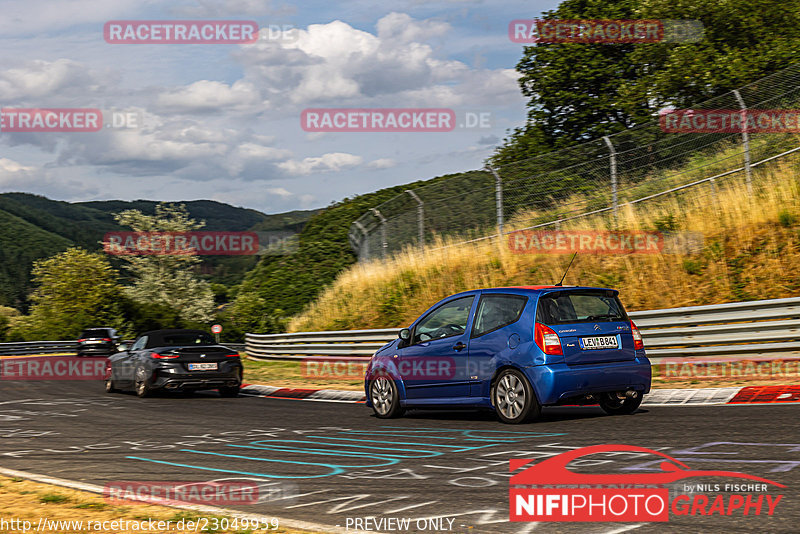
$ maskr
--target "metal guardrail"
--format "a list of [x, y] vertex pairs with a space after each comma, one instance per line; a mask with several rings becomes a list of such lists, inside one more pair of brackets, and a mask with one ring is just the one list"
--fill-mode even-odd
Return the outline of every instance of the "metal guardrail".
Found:
[[75, 353], [77, 349], [77, 341], [35, 341], [32, 342], [0, 343], [0, 356], [7, 355], [53, 354], [54, 353]]
[[[641, 330], [648, 356], [656, 362], [665, 358], [706, 357], [800, 358], [800, 297], [712, 305], [640, 311], [628, 313]], [[383, 345], [397, 336], [399, 328], [363, 330], [289, 333], [285, 334], [246, 334], [245, 352], [253, 359], [296, 360], [311, 356], [342, 356], [367, 358]]]
[[[33, 342], [24, 342], [0, 343], [0, 356], [18, 355], [22, 356], [26, 355], [39, 354], [77, 353], [77, 341], [35, 341]], [[245, 344], [233, 343], [220, 343], [223, 345], [237, 351], [241, 352], [245, 350]], [[124, 340], [123, 342], [130, 346], [134, 340]]]

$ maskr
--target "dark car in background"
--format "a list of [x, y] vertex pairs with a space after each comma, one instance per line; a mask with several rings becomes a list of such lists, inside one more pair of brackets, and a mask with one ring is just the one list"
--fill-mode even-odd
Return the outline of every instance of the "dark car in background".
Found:
[[77, 342], [77, 356], [105, 356], [113, 354], [117, 352], [120, 337], [117, 333], [115, 329], [108, 327], [97, 327], [83, 330]]
[[109, 393], [121, 390], [134, 390], [139, 397], [145, 397], [157, 391], [189, 391], [215, 389], [224, 397], [234, 397], [238, 395], [242, 380], [243, 370], [240, 356], [237, 351], [217, 344], [211, 334], [200, 330], [174, 329], [145, 332], [129, 347], [123, 346], [122, 351], [109, 357], [106, 370], [105, 387]]

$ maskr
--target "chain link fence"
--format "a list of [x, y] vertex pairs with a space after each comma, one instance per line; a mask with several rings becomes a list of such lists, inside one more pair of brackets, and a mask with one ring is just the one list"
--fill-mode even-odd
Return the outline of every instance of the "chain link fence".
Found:
[[[495, 238], [504, 234], [511, 225], [514, 230], [549, 227], [558, 228], [561, 223], [586, 216], [601, 214], [608, 217], [609, 228], [615, 228], [617, 211], [621, 205], [643, 202], [698, 186], [705, 186], [713, 196], [717, 181], [742, 172], [750, 186], [753, 167], [800, 150], [800, 123], [793, 128], [761, 129], [772, 133], [755, 133], [745, 128], [718, 128], [713, 131], [668, 133], [658, 119], [597, 140], [501, 166], [471, 171], [410, 190], [372, 208], [353, 223], [349, 232], [350, 243], [361, 260], [387, 256], [408, 246], [424, 248], [443, 236], [461, 242]], [[692, 110], [719, 110], [743, 117], [767, 110], [791, 110], [800, 108], [800, 63], [738, 89], [695, 105]]]

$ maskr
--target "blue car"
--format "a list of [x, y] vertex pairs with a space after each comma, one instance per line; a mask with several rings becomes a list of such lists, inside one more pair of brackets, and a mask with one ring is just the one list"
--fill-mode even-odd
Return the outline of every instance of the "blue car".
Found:
[[630, 414], [636, 411], [651, 387], [651, 365], [645, 353], [641, 335], [625, 311], [616, 290], [590, 287], [526, 286], [467, 291], [443, 299], [428, 310], [409, 327], [401, 330], [398, 337], [373, 354], [365, 375], [366, 401], [378, 418], [398, 417], [408, 408], [491, 408], [504, 423], [524, 423], [538, 418], [542, 406], [566, 404], [598, 404], [607, 414]]

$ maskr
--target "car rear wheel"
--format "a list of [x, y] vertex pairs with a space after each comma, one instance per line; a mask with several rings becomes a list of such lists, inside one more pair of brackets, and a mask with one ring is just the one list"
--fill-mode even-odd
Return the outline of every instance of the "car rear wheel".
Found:
[[147, 375], [146, 370], [142, 367], [138, 367], [136, 370], [134, 383], [135, 387], [135, 391], [138, 397], [142, 398], [146, 397], [150, 395], [152, 391], [148, 384]]
[[371, 381], [369, 390], [370, 392], [370, 400], [376, 417], [381, 418], [392, 418], [401, 416], [404, 411], [400, 406], [399, 397], [395, 383], [391, 378], [385, 375], [380, 375]]
[[498, 376], [493, 389], [492, 400], [498, 417], [503, 423], [515, 424], [529, 422], [540, 416], [541, 408], [529, 383], [522, 373], [514, 369], [505, 369]]
[[644, 396], [638, 392], [635, 397], [627, 397], [623, 393], [611, 392], [600, 395], [598, 402], [601, 408], [609, 415], [627, 415], [632, 414], [638, 409], [641, 404]]
[[217, 389], [221, 397], [230, 398], [238, 397], [240, 390], [239, 386], [234, 386], [230, 387], [221, 387]]

